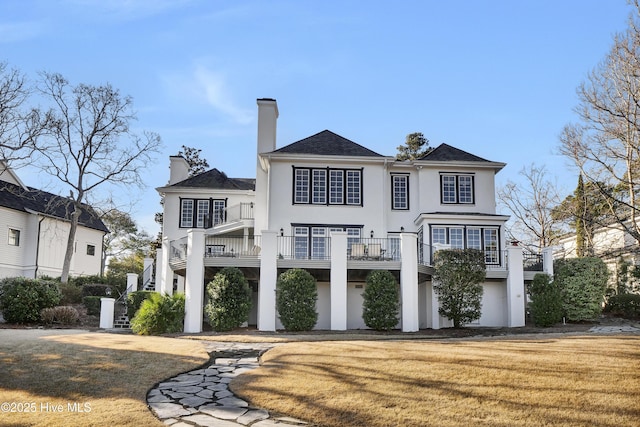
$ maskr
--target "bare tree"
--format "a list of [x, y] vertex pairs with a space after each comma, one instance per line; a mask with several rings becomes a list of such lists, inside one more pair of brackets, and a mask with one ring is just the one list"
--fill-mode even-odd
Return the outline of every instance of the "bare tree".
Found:
[[504, 187], [498, 189], [498, 198], [511, 212], [514, 220], [513, 227], [509, 232], [511, 238], [521, 241], [525, 247], [536, 251], [554, 244], [561, 233], [561, 222], [552, 216], [552, 209], [560, 203], [560, 198], [555, 184], [547, 178], [545, 167], [532, 164], [527, 168], [523, 168], [519, 173], [524, 179], [524, 183], [517, 184], [509, 180]]
[[70, 228], [61, 277], [62, 282], [67, 282], [81, 207], [86, 198], [100, 187], [110, 184], [125, 186], [132, 185], [143, 186], [141, 171], [157, 152], [161, 144], [159, 135], [146, 131], [141, 137], [130, 129], [130, 124], [137, 119], [132, 109], [132, 98], [124, 97], [110, 85], [95, 86], [83, 84], [73, 86], [60, 74], [43, 73], [38, 90], [52, 105], [45, 115], [44, 132], [33, 147], [35, 151], [33, 163], [69, 189], [69, 210]]
[[639, 215], [640, 211], [639, 191], [640, 181], [640, 31], [638, 25], [640, 7], [637, 0], [632, 3], [635, 9], [629, 20], [629, 27], [624, 33], [616, 35], [610, 53], [588, 75], [577, 91], [579, 103], [575, 110], [580, 122], [566, 125], [561, 135], [560, 151], [578, 166], [586, 182], [594, 185], [603, 197], [614, 219], [609, 223], [624, 229], [640, 243]]
[[39, 110], [26, 108], [25, 105], [31, 93], [26, 77], [16, 69], [9, 69], [7, 62], [0, 62], [0, 160], [12, 161], [28, 158], [30, 154], [29, 149], [42, 130], [42, 121]]

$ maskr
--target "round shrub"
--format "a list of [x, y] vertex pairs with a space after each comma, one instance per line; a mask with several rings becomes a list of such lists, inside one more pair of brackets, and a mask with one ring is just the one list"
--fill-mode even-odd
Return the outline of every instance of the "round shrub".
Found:
[[549, 327], [559, 322], [562, 318], [563, 310], [562, 305], [561, 292], [556, 283], [552, 282], [550, 276], [546, 274], [536, 274], [532, 282], [528, 287], [528, 292], [530, 296], [531, 300], [529, 307], [534, 325], [542, 327]]
[[602, 311], [602, 306], [609, 276], [609, 271], [606, 265], [601, 259], [592, 257], [555, 260], [554, 266], [554, 282], [557, 282], [562, 294], [563, 310], [568, 320], [573, 321], [593, 320], [599, 317]]
[[640, 294], [618, 294], [610, 296], [605, 306], [604, 311], [610, 314], [627, 318], [636, 319], [640, 318]]
[[129, 319], [133, 319], [144, 301], [149, 298], [151, 294], [156, 293], [153, 291], [137, 291], [128, 293], [126, 297], [127, 299], [127, 315]]
[[8, 278], [0, 281], [0, 308], [6, 321], [10, 323], [32, 323], [40, 321], [40, 313], [42, 309], [56, 306], [59, 302], [61, 298], [61, 294], [55, 282], [36, 279], [30, 279], [22, 277], [16, 278]]
[[278, 279], [276, 286], [276, 307], [281, 321], [286, 330], [295, 331], [311, 330], [316, 324], [318, 315], [316, 311], [317, 291], [315, 280], [312, 275], [305, 270], [299, 269], [291, 269], [281, 274]]
[[46, 308], [41, 311], [41, 318], [43, 323], [48, 324], [58, 323], [64, 325], [71, 325], [76, 324], [79, 318], [79, 314], [77, 310], [73, 307], [69, 306], [57, 306], [50, 308]]
[[134, 333], [142, 335], [154, 335], [166, 333], [173, 333], [182, 332], [184, 328], [185, 306], [185, 299], [184, 294], [164, 295], [157, 293], [153, 293], [150, 297], [143, 302], [139, 310], [131, 321], [131, 328]]
[[388, 271], [382, 270], [374, 270], [366, 277], [366, 287], [363, 296], [363, 320], [368, 327], [377, 330], [383, 330], [387, 331], [395, 327], [398, 323], [399, 305], [399, 295], [398, 284], [393, 274]]
[[232, 267], [227, 267], [219, 271], [211, 282], [207, 286], [206, 290], [208, 297], [208, 301], [204, 308], [204, 310], [208, 317], [208, 322], [215, 331], [227, 331], [237, 327], [248, 320], [252, 304], [251, 297], [251, 290], [246, 279], [243, 274], [239, 269]]

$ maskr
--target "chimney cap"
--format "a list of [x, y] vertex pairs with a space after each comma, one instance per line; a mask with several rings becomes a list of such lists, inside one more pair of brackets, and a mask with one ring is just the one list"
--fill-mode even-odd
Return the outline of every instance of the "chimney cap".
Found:
[[257, 101], [269, 101], [276, 102], [276, 99], [272, 98], [258, 98]]

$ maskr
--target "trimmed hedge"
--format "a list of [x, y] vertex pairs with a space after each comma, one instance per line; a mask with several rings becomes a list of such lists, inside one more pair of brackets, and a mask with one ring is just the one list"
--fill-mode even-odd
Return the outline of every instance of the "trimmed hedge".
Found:
[[640, 295], [636, 294], [618, 294], [610, 296], [605, 306], [604, 311], [610, 314], [627, 318], [635, 319], [640, 318]]
[[102, 296], [85, 296], [83, 299], [83, 303], [87, 309], [87, 314], [92, 315], [100, 315], [101, 307], [101, 300]]
[[563, 310], [561, 297], [562, 297], [561, 291], [555, 282], [552, 282], [551, 277], [546, 274], [539, 273], [535, 275], [532, 282], [528, 287], [528, 292], [531, 298], [531, 302], [529, 303], [529, 307], [534, 325], [542, 327], [549, 327], [554, 325], [562, 320]]
[[597, 319], [602, 311], [602, 306], [610, 273], [606, 265], [601, 259], [593, 257], [561, 259], [554, 262], [554, 281], [560, 289], [562, 294], [563, 308], [567, 320], [574, 322]]
[[58, 283], [58, 287], [62, 295], [62, 298], [60, 302], [61, 305], [78, 304], [82, 303], [82, 288], [74, 284], [70, 283]]
[[[114, 296], [117, 297], [115, 290], [111, 285], [98, 283], [91, 283], [82, 285], [82, 296], [85, 297], [89, 296], [112, 297]], [[107, 290], [111, 291], [111, 295], [107, 295]]]
[[131, 321], [131, 327], [134, 333], [142, 335], [154, 335], [166, 333], [173, 333], [182, 332], [184, 328], [185, 306], [185, 294], [163, 295], [154, 292], [149, 298], [144, 301], [135, 316]]
[[251, 295], [251, 290], [245, 277], [238, 268], [230, 267], [222, 269], [217, 273], [212, 281], [207, 285], [206, 292], [209, 298], [204, 310], [208, 317], [208, 322], [216, 332], [227, 331], [237, 327], [248, 320], [249, 314], [252, 306]]
[[381, 330], [388, 331], [392, 329], [398, 324], [399, 306], [399, 293], [398, 284], [393, 274], [385, 270], [375, 270], [370, 273], [365, 280], [367, 285], [363, 294], [363, 320], [368, 327], [377, 330]]
[[40, 314], [42, 309], [56, 306], [59, 302], [61, 298], [61, 294], [55, 282], [38, 279], [32, 279], [21, 277], [7, 278], [0, 281], [0, 308], [6, 321], [10, 323], [34, 323], [40, 321]]
[[127, 315], [129, 319], [133, 319], [144, 301], [150, 298], [150, 296], [157, 292], [151, 291], [137, 291], [135, 292], [130, 292], [127, 296]]
[[281, 321], [286, 330], [293, 331], [300, 331], [311, 330], [316, 324], [318, 315], [316, 311], [317, 291], [316, 282], [312, 275], [305, 270], [299, 269], [292, 269], [284, 272], [279, 276], [276, 286], [276, 304], [278, 313]]

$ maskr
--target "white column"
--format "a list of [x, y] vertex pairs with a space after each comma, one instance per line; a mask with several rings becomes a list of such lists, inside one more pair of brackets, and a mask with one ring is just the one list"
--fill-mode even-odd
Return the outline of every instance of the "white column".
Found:
[[266, 231], [265, 229], [262, 233], [262, 246], [260, 256], [260, 271], [259, 290], [258, 313], [258, 329], [261, 331], [275, 331], [276, 327], [276, 292], [277, 270], [277, 233], [274, 231]]
[[162, 268], [161, 283], [159, 288], [161, 294], [166, 295], [173, 295], [173, 278], [174, 274], [169, 263], [171, 252], [170, 244], [169, 239], [165, 237], [162, 242]]
[[415, 332], [419, 330], [419, 312], [418, 289], [418, 272], [417, 268], [418, 264], [417, 243], [417, 235], [408, 233], [401, 233], [401, 256], [402, 256], [400, 277], [402, 308], [402, 332]]
[[132, 273], [127, 273], [127, 284], [126, 293], [128, 294], [132, 292], [136, 292], [138, 289], [138, 274]]
[[523, 256], [523, 250], [521, 246], [508, 246], [508, 263], [507, 292], [507, 327], [518, 327], [525, 326], [525, 308], [524, 279]]
[[430, 287], [431, 297], [430, 318], [431, 316], [431, 329], [440, 329], [441, 327], [440, 323], [439, 304], [439, 296], [435, 290], [435, 286], [437, 283], [432, 277], [432, 283]]
[[338, 330], [342, 331], [347, 329], [347, 232], [331, 232], [331, 259], [330, 282], [330, 301], [331, 323], [331, 330]]
[[553, 277], [554, 273], [553, 260], [553, 248], [551, 247], [546, 247], [542, 249], [543, 265], [543, 271], [550, 276]]
[[114, 326], [114, 314], [115, 298], [106, 298], [102, 297], [101, 300], [101, 305], [100, 320], [99, 327], [105, 329], [112, 329]]
[[205, 238], [203, 229], [191, 229], [187, 231], [187, 252], [186, 269], [185, 292], [185, 310], [184, 333], [198, 333], [202, 332], [204, 289], [204, 258]]
[[161, 286], [161, 282], [163, 274], [163, 263], [162, 265], [163, 257], [163, 249], [159, 247], [156, 251], [156, 265], [155, 278], [154, 291], [160, 292]]

